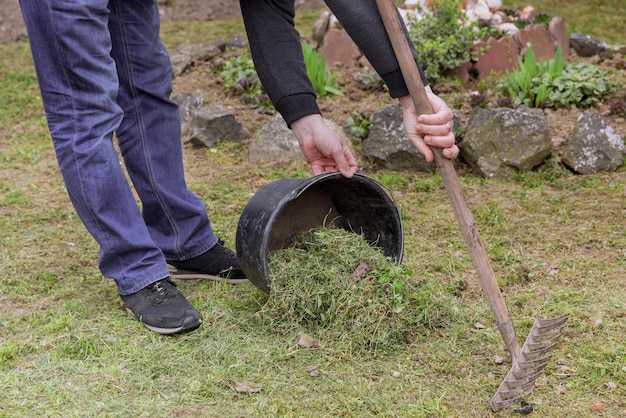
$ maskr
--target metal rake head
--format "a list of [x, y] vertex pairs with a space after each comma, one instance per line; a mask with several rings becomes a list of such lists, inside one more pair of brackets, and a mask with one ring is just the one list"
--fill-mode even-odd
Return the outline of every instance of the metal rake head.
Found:
[[513, 360], [513, 366], [501, 384], [490, 402], [491, 410], [495, 412], [522, 399], [530, 393], [542, 371], [548, 363], [551, 357], [550, 353], [558, 343], [564, 325], [568, 318], [568, 314], [552, 319], [536, 319], [530, 332], [521, 350], [519, 357]]

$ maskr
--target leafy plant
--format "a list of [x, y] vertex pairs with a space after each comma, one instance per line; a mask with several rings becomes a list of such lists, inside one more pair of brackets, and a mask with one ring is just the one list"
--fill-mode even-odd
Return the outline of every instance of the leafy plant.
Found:
[[223, 81], [225, 89], [235, 94], [240, 95], [241, 101], [250, 105], [260, 111], [268, 113], [274, 108], [260, 81], [249, 53], [245, 53], [220, 62], [213, 69], [219, 72]]
[[315, 91], [320, 97], [324, 97], [330, 94], [341, 96], [344, 94], [337, 88], [336, 80], [335, 77], [331, 75], [326, 63], [325, 57], [317, 52], [313, 46], [307, 43], [303, 43], [302, 47], [307, 74], [312, 84]]
[[373, 117], [371, 113], [363, 110], [358, 110], [360, 111], [355, 111], [352, 115], [348, 117], [346, 121], [345, 130], [352, 135], [358, 138], [366, 138], [369, 134], [371, 127]]
[[422, 19], [410, 18], [408, 24], [410, 37], [415, 47], [421, 67], [429, 81], [435, 82], [445, 77], [448, 72], [453, 69], [477, 56], [480, 51], [472, 47], [476, 40], [484, 38], [487, 32], [486, 28], [479, 28], [477, 22], [471, 21], [463, 16], [460, 0], [440, 0], [435, 3], [434, 11]]
[[555, 108], [588, 107], [598, 103], [611, 91], [612, 86], [609, 80], [609, 74], [590, 64], [580, 63], [565, 64], [560, 47], [558, 48], [554, 59], [538, 62], [531, 47], [529, 47], [523, 59], [520, 59], [519, 68], [497, 82], [497, 89], [501, 92], [510, 96], [516, 104], [539, 108]]

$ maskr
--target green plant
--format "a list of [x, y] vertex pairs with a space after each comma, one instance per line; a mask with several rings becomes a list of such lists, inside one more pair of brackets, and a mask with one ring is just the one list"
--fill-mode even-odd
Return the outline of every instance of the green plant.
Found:
[[358, 138], [366, 138], [369, 134], [372, 122], [373, 117], [371, 113], [363, 110], [358, 110], [348, 117], [346, 121], [345, 130], [352, 135]]
[[327, 66], [325, 57], [317, 52], [313, 46], [307, 43], [303, 43], [302, 47], [307, 74], [317, 95], [324, 97], [330, 94], [334, 95], [343, 96], [343, 93], [337, 88], [336, 79], [330, 72]]
[[477, 22], [468, 20], [464, 17], [460, 6], [461, 2], [457, 0], [441, 0], [436, 2], [433, 13], [420, 20], [409, 18], [409, 33], [416, 50], [421, 68], [430, 82], [434, 83], [443, 78], [453, 69], [477, 56], [480, 51], [472, 47], [477, 39], [481, 39], [485, 36], [487, 29], [479, 28]]
[[270, 112], [273, 107], [259, 79], [253, 62], [248, 52], [220, 62], [213, 67], [213, 71], [218, 71], [222, 78], [224, 84], [224, 88], [234, 94], [240, 95], [241, 101], [250, 105], [264, 112]]
[[531, 47], [529, 47], [523, 59], [519, 61], [519, 68], [498, 81], [497, 88], [501, 93], [506, 94], [513, 99], [516, 105], [523, 105], [539, 108], [555, 108], [588, 107], [600, 102], [611, 90], [612, 85], [609, 79], [609, 73], [600, 70], [591, 64], [581, 63], [565, 64], [560, 46], [556, 49], [555, 59], [538, 62]]

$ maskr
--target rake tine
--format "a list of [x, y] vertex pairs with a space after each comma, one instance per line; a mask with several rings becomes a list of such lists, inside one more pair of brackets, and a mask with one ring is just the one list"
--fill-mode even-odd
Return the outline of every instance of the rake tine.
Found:
[[537, 370], [543, 370], [549, 362], [550, 358], [551, 357], [548, 357], [541, 359], [541, 362], [535, 362], [534, 366], [525, 368], [518, 370], [511, 370], [511, 374], [516, 380], [520, 380], [525, 378], [528, 376], [533, 374]]
[[565, 314], [555, 318], [548, 319], [544, 319], [536, 318], [535, 321], [535, 326], [540, 330], [547, 328], [553, 328], [558, 327], [564, 324], [567, 320], [569, 315]]
[[511, 381], [505, 381], [505, 385], [507, 390], [513, 390], [522, 386], [530, 383], [534, 383], [536, 379], [542, 372], [546, 365], [537, 369], [533, 369], [528, 373], [524, 372], [525, 376], [518, 378], [516, 373], [512, 374], [516, 376], [516, 379]]
[[550, 341], [558, 338], [561, 334], [561, 328], [558, 328], [558, 329], [547, 331], [541, 334], [535, 335], [534, 334], [531, 342], [536, 343], [544, 341]]
[[519, 396], [529, 392], [534, 386], [535, 380], [529, 380], [531, 381], [524, 382], [518, 385], [515, 389], [507, 390], [504, 386], [508, 386], [503, 384], [502, 384], [498, 392], [499, 396], [501, 400], [507, 400], [515, 398], [517, 401], [523, 396]]
[[558, 339], [561, 334], [561, 328], [567, 319], [567, 314], [557, 318], [543, 320], [537, 318], [521, 350], [520, 355], [513, 363], [512, 367], [490, 402], [490, 406], [493, 412], [497, 411], [520, 400], [525, 395], [531, 391], [535, 384], [536, 380], [548, 363], [552, 356], [548, 353], [555, 348], [558, 343]]
[[547, 353], [548, 353], [554, 349], [558, 343], [558, 342], [555, 341], [549, 345], [543, 345], [542, 347], [523, 354], [526, 360], [534, 359], [542, 356]]
[[513, 372], [518, 372], [523, 370], [534, 369], [542, 366], [543, 364], [548, 362], [550, 357], [548, 356], [542, 358], [529, 360], [522, 360], [515, 362], [511, 370]]

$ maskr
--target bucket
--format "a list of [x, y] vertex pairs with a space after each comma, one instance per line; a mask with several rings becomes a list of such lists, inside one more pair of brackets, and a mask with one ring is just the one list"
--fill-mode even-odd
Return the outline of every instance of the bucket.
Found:
[[236, 250], [242, 269], [252, 283], [265, 292], [270, 293], [271, 282], [269, 278], [268, 253], [289, 246], [300, 233], [322, 226], [337, 227], [362, 235], [369, 244], [400, 264], [403, 256], [404, 235], [399, 211], [389, 191], [374, 180], [364, 175], [356, 174], [351, 178], [346, 178], [339, 173], [328, 173], [304, 179], [291, 178], [278, 180], [263, 187], [252, 197], [245, 207], [239, 219], [236, 234]]

